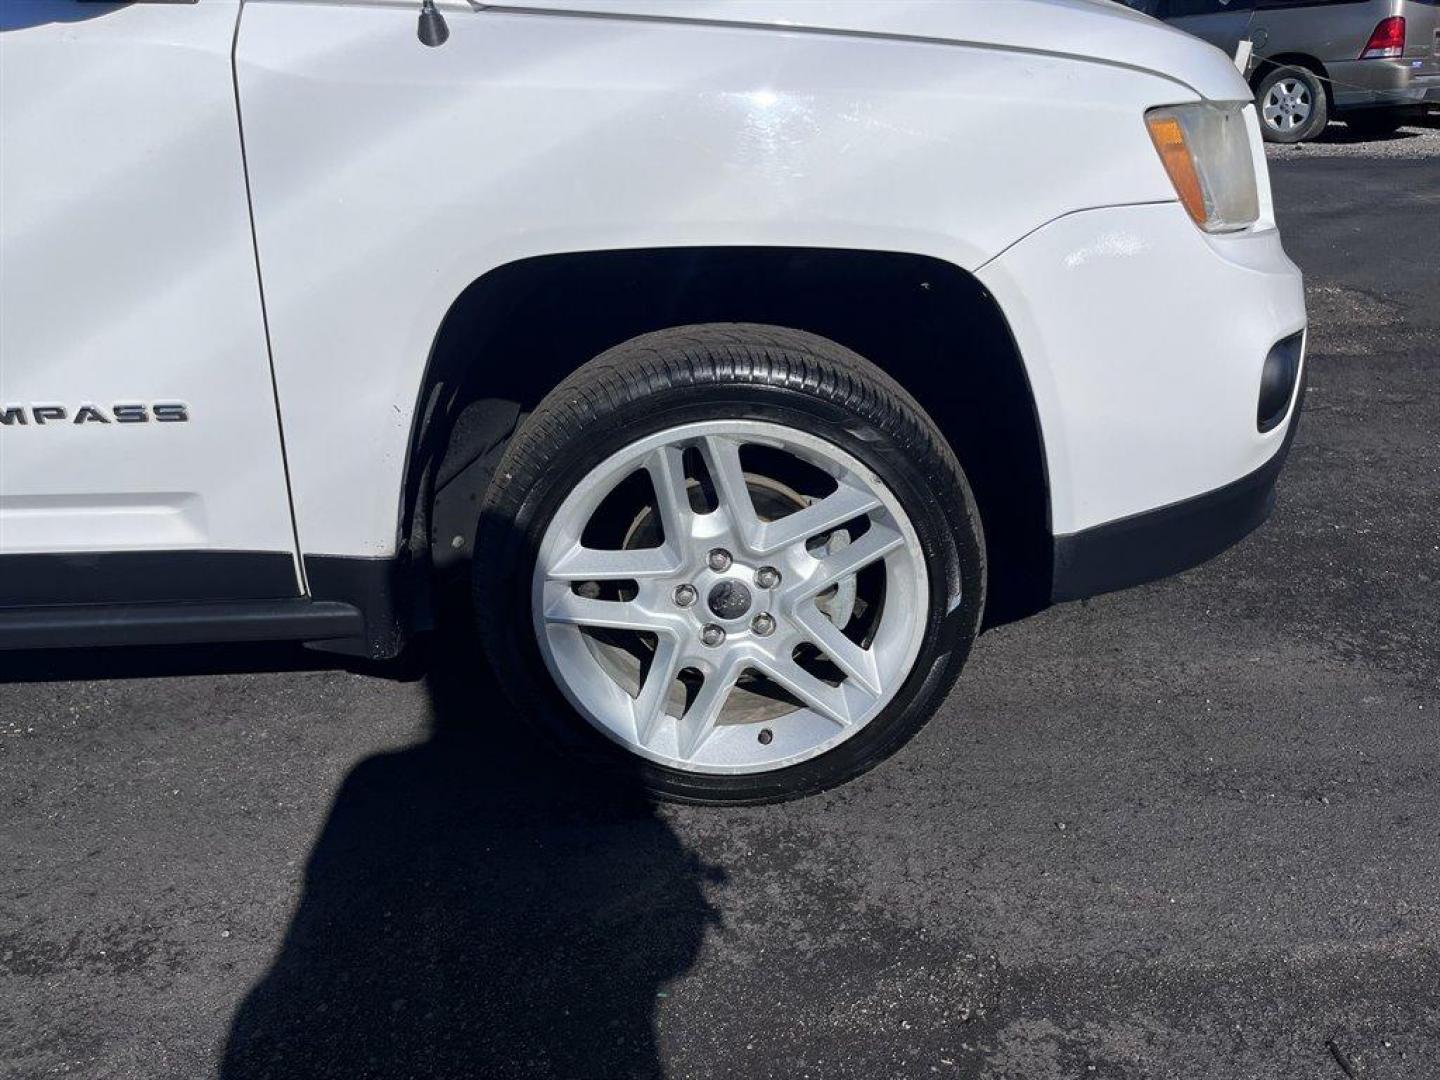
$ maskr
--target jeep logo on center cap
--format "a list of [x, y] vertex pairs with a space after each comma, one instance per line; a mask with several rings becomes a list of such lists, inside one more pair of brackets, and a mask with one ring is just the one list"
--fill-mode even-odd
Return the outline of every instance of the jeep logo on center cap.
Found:
[[733, 620], [743, 617], [749, 610], [751, 603], [751, 592], [742, 582], [727, 579], [714, 585], [708, 594], [707, 603], [712, 613], [718, 618], [724, 620]]

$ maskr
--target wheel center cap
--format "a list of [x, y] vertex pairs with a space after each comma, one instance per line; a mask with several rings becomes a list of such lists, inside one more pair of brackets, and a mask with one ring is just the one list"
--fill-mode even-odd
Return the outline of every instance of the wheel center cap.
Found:
[[723, 620], [734, 620], [742, 617], [749, 611], [751, 604], [751, 592], [742, 582], [728, 579], [719, 582], [712, 587], [707, 598], [708, 607], [716, 617]]

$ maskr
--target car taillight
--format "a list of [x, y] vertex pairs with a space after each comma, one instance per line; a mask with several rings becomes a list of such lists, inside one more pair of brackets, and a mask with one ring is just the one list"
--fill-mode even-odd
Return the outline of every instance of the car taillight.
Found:
[[1402, 16], [1392, 16], [1384, 19], [1378, 24], [1361, 56], [1361, 59], [1390, 58], [1403, 57], [1406, 38], [1406, 19]]

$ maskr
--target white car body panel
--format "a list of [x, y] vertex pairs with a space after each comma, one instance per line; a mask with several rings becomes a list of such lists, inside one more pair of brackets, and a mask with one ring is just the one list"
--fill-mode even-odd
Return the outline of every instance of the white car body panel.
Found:
[[525, 10], [605, 16], [740, 24], [777, 29], [793, 29], [975, 45], [988, 49], [1071, 57], [1163, 74], [1206, 98], [1245, 100], [1250, 94], [1218, 54], [1195, 39], [1110, 0], [683, 0], [503, 0], [482, 5], [492, 10]]
[[[1041, 225], [1098, 206], [1173, 201], [1176, 195], [1142, 129], [1143, 108], [1196, 96], [1177, 81], [1133, 69], [1029, 51], [671, 21], [449, 8], [450, 40], [437, 50], [416, 43], [412, 5], [346, 6], [250, 0], [242, 18], [236, 59], [258, 238], [302, 549], [308, 553], [384, 556], [396, 551], [399, 495], [418, 388], [436, 331], [451, 303], [472, 280], [519, 258], [572, 251], [702, 245], [759, 245], [870, 249], [929, 255], [973, 271]], [[740, 4], [733, 13], [752, 19], [807, 15], [871, 32], [881, 11], [916, 35], [1019, 36], [1016, 7], [1070, 26], [1074, 7], [1026, 0], [954, 5]], [[1158, 41], [1209, 67], [1209, 47], [1125, 14], [1111, 20], [1079, 18], [1075, 26], [1108, 25], [1115, 40]], [[1221, 59], [1218, 88], [1244, 95], [1238, 74]], [[596, 10], [674, 11], [675, 5], [591, 4]], [[1076, 482], [1124, 486], [1127, 476], [1077, 477]], [[696, 4], [687, 13], [732, 11], [731, 6]], [[1104, 506], [1101, 494], [1082, 492], [1077, 503]]]
[[[1262, 358], [1277, 340], [1307, 328], [1302, 278], [1279, 241], [1268, 170], [1259, 169], [1260, 215], [1255, 227], [1236, 235], [1207, 235], [1196, 228], [1178, 203], [1101, 209], [1060, 218], [1013, 247], [977, 273], [1004, 309], [1025, 361], [1044, 431], [1051, 495], [1052, 531], [1059, 537], [1132, 516], [1222, 487], [1264, 465], [1285, 438], [1288, 423], [1260, 433], [1254, 417]], [[1266, 157], [1254, 105], [1245, 110], [1253, 157], [1262, 164]]]
[[[1067, 216], [1038, 231], [986, 267], [979, 276], [1007, 311], [1026, 364], [1045, 431], [1053, 532], [1065, 536], [1214, 490], [1261, 467], [1281, 447], [1287, 426], [1260, 433], [1255, 422], [1262, 359], [1278, 339], [1306, 328], [1303, 288], [1273, 229], [1238, 237], [1210, 238], [1198, 231], [1178, 203], [1097, 210]], [[1172, 276], [1175, 266], [1187, 268], [1181, 285]], [[1157, 287], [1136, 288], [1147, 279]]]
[[[239, 3], [82, 5], [64, 0], [22, 0], [0, 15], [0, 378], [0, 408], [52, 405], [66, 409], [64, 422], [13, 421], [0, 430], [0, 553], [124, 551], [149, 548], [295, 552], [250, 223], [229, 57]], [[116, 423], [116, 403], [183, 402], [189, 423]], [[72, 422], [83, 405], [93, 405], [105, 419]]]
[[[931, 257], [975, 276], [1003, 312], [1029, 377], [1048, 475], [1050, 532], [1063, 539], [1225, 487], [1278, 459], [1289, 425], [1257, 431], [1257, 392], [1266, 351], [1306, 325], [1300, 277], [1279, 246], [1257, 125], [1250, 121], [1262, 199], [1261, 220], [1238, 235], [1207, 237], [1188, 218], [1143, 126], [1148, 107], [1251, 97], [1230, 59], [1204, 43], [1105, 0], [557, 0], [486, 4], [441, 0], [450, 38], [436, 49], [418, 42], [413, 0], [205, 0], [191, 4], [21, 0], [0, 14], [0, 409], [183, 401], [190, 423], [6, 424], [0, 431], [0, 553], [262, 552], [322, 601], [319, 580], [397, 556], [416, 410], [439, 328], [467, 285], [523, 260], [566, 253], [704, 247], [849, 249]], [[308, 557], [340, 557], [307, 577], [297, 567]], [[511, 358], [482, 354], [475, 362], [499, 371]], [[241, 598], [273, 599], [268, 583]]]

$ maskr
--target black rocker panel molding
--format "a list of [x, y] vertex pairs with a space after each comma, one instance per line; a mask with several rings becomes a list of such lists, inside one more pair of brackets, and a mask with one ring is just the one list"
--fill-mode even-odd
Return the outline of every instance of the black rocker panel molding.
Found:
[[290, 553], [198, 550], [149, 550], [112, 552], [0, 554], [0, 609], [22, 607], [282, 599], [300, 596], [294, 558]]

